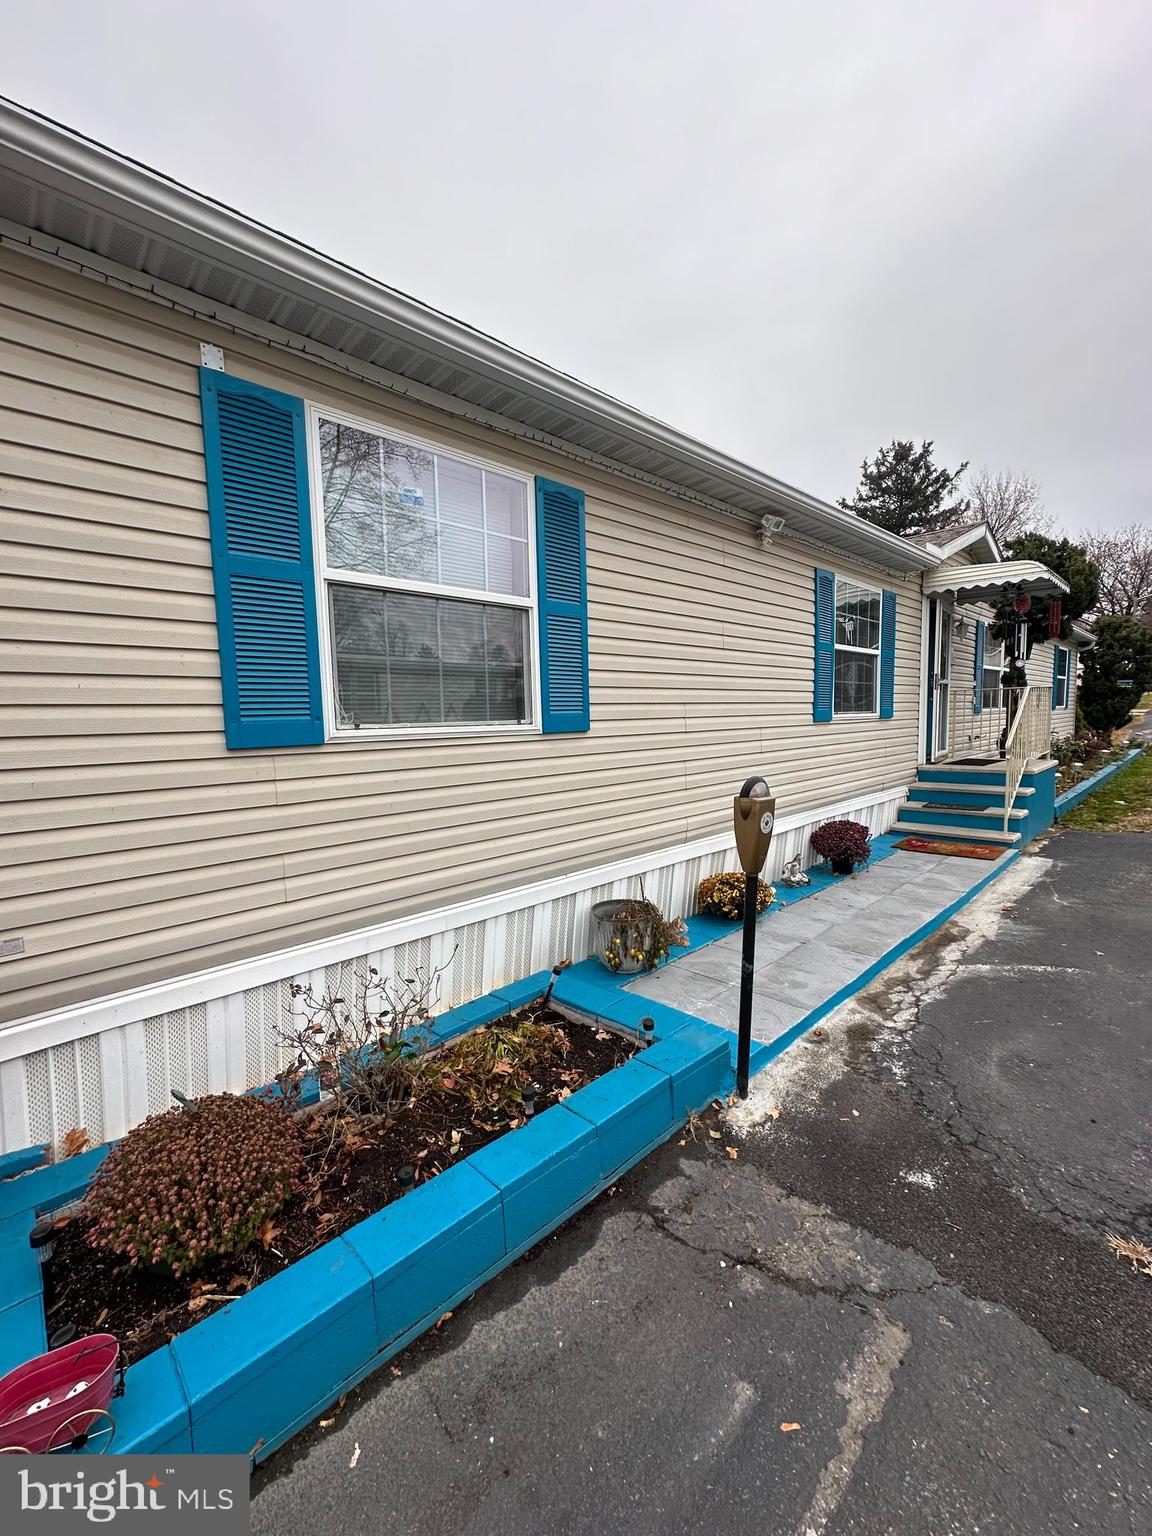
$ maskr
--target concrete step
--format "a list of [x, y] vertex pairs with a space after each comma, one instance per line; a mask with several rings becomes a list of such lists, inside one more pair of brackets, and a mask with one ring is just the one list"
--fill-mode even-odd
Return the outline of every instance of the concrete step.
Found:
[[1006, 794], [1004, 785], [980, 786], [955, 786], [950, 788], [930, 782], [918, 783], [910, 787], [908, 793], [909, 803], [915, 804], [928, 802], [949, 805], [961, 809], [981, 810], [989, 808], [1003, 810]]
[[958, 841], [1006, 846], [1013, 846], [1021, 842], [1021, 832], [1006, 833], [989, 828], [973, 832], [947, 824], [905, 821], [902, 814], [893, 825], [891, 832], [944, 841]]
[[[918, 781], [911, 786], [910, 792], [919, 790], [926, 794], [930, 793], [976, 795], [984, 795], [999, 794], [1002, 802], [1004, 785], [990, 784], [964, 783], [933, 779], [925, 781]], [[1027, 797], [1035, 794], [1034, 788], [1021, 785], [1017, 791], [1017, 797]]]
[[[925, 805], [909, 802], [901, 808], [901, 818], [919, 824], [953, 824], [958, 828], [980, 831], [1003, 826], [1004, 816], [1003, 805], [983, 808], [935, 804]], [[1009, 813], [1009, 822], [1020, 823], [1027, 820], [1027, 811], [1014, 807]]]
[[1006, 764], [1000, 760], [984, 765], [960, 765], [950, 762], [936, 765], [922, 764], [917, 768], [917, 780], [924, 783], [945, 781], [950, 783], [988, 787], [995, 784], [1004, 785], [1006, 781]]

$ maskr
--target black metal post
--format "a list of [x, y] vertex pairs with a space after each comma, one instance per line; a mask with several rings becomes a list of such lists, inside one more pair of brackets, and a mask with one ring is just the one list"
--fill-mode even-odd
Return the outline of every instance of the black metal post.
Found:
[[737, 1093], [742, 1100], [748, 1098], [753, 992], [758, 886], [758, 874], [745, 874], [740, 997], [736, 1078]]

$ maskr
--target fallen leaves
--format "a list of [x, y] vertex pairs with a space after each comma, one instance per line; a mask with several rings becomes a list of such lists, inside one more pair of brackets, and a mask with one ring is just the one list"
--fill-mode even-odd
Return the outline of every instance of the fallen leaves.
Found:
[[779, 1119], [781, 1112], [778, 1106], [772, 1105], [766, 1111], [766, 1116], [774, 1121]]
[[269, 1250], [277, 1237], [281, 1233], [281, 1228], [275, 1225], [269, 1217], [258, 1228], [257, 1234], [265, 1250]]
[[78, 1155], [86, 1150], [89, 1144], [89, 1137], [87, 1131], [82, 1128], [74, 1127], [65, 1134], [61, 1143], [61, 1160], [67, 1159]]
[[802, 1426], [799, 1422], [787, 1421], [779, 1425], [780, 1432], [785, 1433], [792, 1433], [800, 1430]]
[[1122, 1238], [1110, 1233], [1107, 1239], [1109, 1246], [1117, 1257], [1127, 1259], [1130, 1263], [1133, 1270], [1141, 1274], [1152, 1277], [1152, 1248], [1140, 1241]]
[[733, 1146], [726, 1146], [724, 1150], [729, 1158], [732, 1160], [738, 1160], [739, 1156], [739, 1149]]

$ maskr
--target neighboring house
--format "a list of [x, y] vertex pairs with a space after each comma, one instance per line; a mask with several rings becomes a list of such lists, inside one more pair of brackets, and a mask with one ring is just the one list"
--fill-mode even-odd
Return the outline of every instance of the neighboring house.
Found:
[[[733, 864], [730, 799], [749, 772], [764, 772], [780, 802], [771, 874], [830, 816], [854, 816], [880, 832], [893, 825], [947, 701], [948, 728], [928, 757], [948, 754], [974, 710], [965, 552], [899, 539], [677, 432], [520, 353], [31, 113], [0, 105], [0, 387], [3, 397], [5, 832], [0, 889], [0, 1149], [56, 1138], [77, 1124], [97, 1143], [169, 1104], [171, 1088], [192, 1093], [264, 1083], [282, 1060], [275, 1030], [295, 977], [342, 989], [359, 973], [445, 966], [442, 1004], [455, 1004], [586, 949], [593, 901], [643, 885], [669, 912], [689, 912], [700, 877]], [[1056, 591], [1050, 572], [1008, 565], [999, 586]], [[932, 682], [952, 644], [950, 692]]]

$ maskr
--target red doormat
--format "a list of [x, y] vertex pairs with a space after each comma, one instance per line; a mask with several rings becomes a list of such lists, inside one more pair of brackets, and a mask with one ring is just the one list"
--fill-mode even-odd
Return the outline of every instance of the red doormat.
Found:
[[909, 836], [894, 844], [894, 848], [911, 852], [989, 860], [996, 860], [1005, 850], [1001, 848], [966, 843], [937, 841]]

